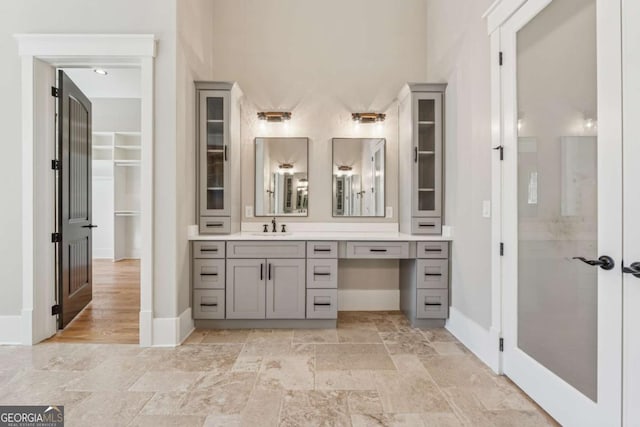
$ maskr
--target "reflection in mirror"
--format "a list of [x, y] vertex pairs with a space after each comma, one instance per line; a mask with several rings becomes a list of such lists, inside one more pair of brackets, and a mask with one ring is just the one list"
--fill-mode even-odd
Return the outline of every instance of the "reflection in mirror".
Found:
[[385, 139], [379, 138], [333, 138], [333, 216], [370, 216], [385, 217]]
[[308, 154], [308, 138], [256, 138], [255, 143], [255, 216], [307, 216], [308, 204], [308, 178], [307, 174]]

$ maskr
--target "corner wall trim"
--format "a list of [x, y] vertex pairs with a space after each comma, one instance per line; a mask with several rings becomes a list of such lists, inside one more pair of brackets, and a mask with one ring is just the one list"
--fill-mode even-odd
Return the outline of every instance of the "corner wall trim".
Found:
[[177, 317], [165, 318], [154, 318], [152, 330], [153, 340], [152, 347], [175, 347], [180, 345], [189, 335], [194, 330], [194, 325], [191, 308], [188, 308]]
[[0, 344], [5, 345], [22, 345], [22, 339], [21, 335], [22, 329], [22, 318], [19, 314], [14, 316], [0, 316]]
[[491, 329], [486, 329], [467, 317], [454, 307], [450, 307], [450, 316], [446, 323], [445, 328], [487, 365], [496, 373], [501, 374], [500, 369], [499, 334], [497, 330]]

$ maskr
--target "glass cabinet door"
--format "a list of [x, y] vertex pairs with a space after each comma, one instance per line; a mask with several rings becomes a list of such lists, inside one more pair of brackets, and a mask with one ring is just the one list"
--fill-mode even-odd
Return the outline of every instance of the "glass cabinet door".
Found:
[[414, 105], [416, 122], [415, 126], [414, 149], [414, 216], [440, 216], [441, 206], [441, 158], [442, 136], [441, 103], [442, 95], [438, 93], [425, 93], [415, 95]]
[[200, 180], [201, 192], [200, 202], [202, 215], [226, 215], [228, 210], [228, 146], [227, 141], [228, 93], [216, 91], [200, 91], [200, 142], [201, 164]]

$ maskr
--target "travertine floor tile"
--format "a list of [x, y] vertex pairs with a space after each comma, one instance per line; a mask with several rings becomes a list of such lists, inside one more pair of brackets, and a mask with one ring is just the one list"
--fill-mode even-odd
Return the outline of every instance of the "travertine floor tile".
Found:
[[128, 427], [174, 427], [178, 426], [183, 427], [202, 427], [205, 421], [205, 417], [199, 416], [175, 415], [138, 415]]
[[424, 426], [421, 414], [387, 414], [380, 413], [376, 414], [359, 414], [351, 415], [352, 425], [354, 427], [372, 427], [376, 426], [393, 427], [419, 427]]
[[350, 418], [348, 412], [347, 396], [346, 392], [338, 391], [289, 391], [284, 395], [282, 408], [280, 415], [279, 425], [283, 427], [316, 426], [351, 426]]
[[452, 409], [448, 403], [437, 385], [432, 381], [428, 375], [418, 375], [416, 372], [404, 371], [391, 372], [379, 371], [376, 375], [377, 390], [381, 399], [385, 413], [413, 413], [436, 412], [452, 412]]
[[188, 390], [197, 380], [206, 374], [203, 372], [184, 372], [162, 371], [148, 371], [143, 375], [130, 387], [129, 391], [139, 391], [162, 392], [181, 391]]
[[243, 330], [239, 329], [237, 330], [210, 330], [203, 338], [201, 342], [203, 344], [208, 344], [212, 343], [219, 344], [244, 343], [246, 342], [249, 334], [249, 330]]
[[384, 345], [378, 344], [318, 344], [316, 347], [316, 370], [357, 370], [361, 369], [370, 370], [395, 370], [395, 366], [392, 361], [387, 352]]
[[328, 371], [318, 370], [315, 374], [316, 390], [376, 390], [376, 385], [373, 370], [332, 370]]
[[347, 392], [347, 397], [348, 407], [351, 414], [379, 414], [383, 413], [383, 406], [377, 391], [352, 390]]
[[303, 329], [294, 331], [294, 335], [293, 340], [294, 343], [338, 343], [337, 329]]
[[227, 415], [221, 414], [207, 416], [203, 427], [245, 427], [242, 423], [242, 415], [238, 414]]
[[306, 390], [314, 390], [314, 356], [277, 356], [275, 357], [265, 357], [261, 366], [256, 387], [260, 389]]
[[113, 426], [128, 425], [140, 411], [153, 394], [151, 393], [127, 392], [100, 392], [98, 393], [93, 393], [65, 415], [65, 425], [74, 426]]
[[436, 356], [422, 358], [422, 362], [433, 379], [440, 387], [467, 386], [492, 387], [495, 384], [489, 373], [487, 373], [474, 356], [464, 355]]
[[244, 410], [241, 416], [241, 426], [263, 426], [265, 427], [276, 426], [277, 427], [284, 394], [284, 390], [263, 390], [255, 389], [251, 394]]
[[377, 330], [368, 330], [350, 329], [345, 330], [338, 330], [338, 339], [340, 343], [383, 343]]

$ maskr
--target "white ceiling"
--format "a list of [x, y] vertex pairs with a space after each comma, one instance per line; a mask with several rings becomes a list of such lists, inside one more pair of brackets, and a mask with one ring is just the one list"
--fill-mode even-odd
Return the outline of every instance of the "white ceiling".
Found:
[[139, 69], [133, 68], [103, 68], [109, 73], [105, 76], [95, 73], [92, 69], [72, 68], [62, 69], [88, 98], [140, 98], [140, 73]]

